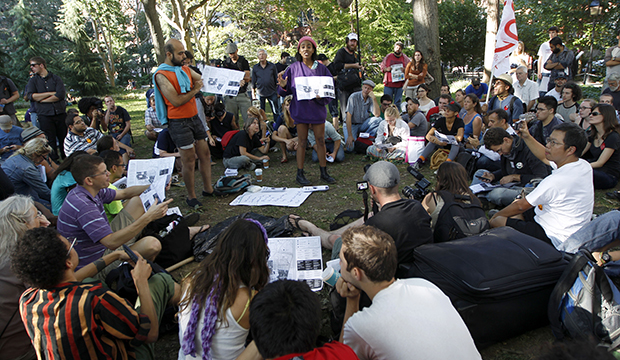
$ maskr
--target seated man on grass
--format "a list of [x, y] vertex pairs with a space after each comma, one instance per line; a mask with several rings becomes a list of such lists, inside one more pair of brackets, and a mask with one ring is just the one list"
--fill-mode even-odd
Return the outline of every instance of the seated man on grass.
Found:
[[[99, 269], [100, 265], [91, 265], [76, 273], [79, 257], [74, 247], [75, 241], [71, 242], [51, 228], [35, 228], [27, 232], [23, 239], [19, 239], [11, 255], [12, 270], [21, 281], [32, 286], [23, 293], [20, 299], [20, 315], [39, 359], [95, 359], [99, 358], [138, 359], [154, 359], [154, 343], [159, 337], [159, 322], [167, 305], [177, 305], [180, 299], [180, 286], [176, 284], [170, 275], [161, 273], [151, 276], [151, 266], [140, 256], [131, 273], [138, 293], [136, 309], [127, 301], [105, 287], [99, 282], [80, 282], [84, 277], [93, 274]], [[40, 311], [47, 308], [54, 311]]]
[[[59, 212], [57, 228], [64, 237], [78, 239], [75, 247], [80, 257], [80, 268], [94, 261], [98, 258], [117, 249], [124, 244], [130, 245], [133, 250], [139, 253], [148, 260], [154, 261], [161, 249], [161, 243], [157, 238], [148, 236], [141, 239], [134, 239], [147, 224], [166, 215], [171, 198], [161, 203], [153, 204], [145, 213], [141, 205], [124, 208], [116, 215], [110, 224], [106, 216], [103, 205], [110, 203], [115, 200], [123, 200], [137, 197], [148, 188], [148, 185], [142, 186], [134, 186], [121, 190], [108, 189], [110, 173], [101, 157], [90, 155], [83, 155], [75, 160], [70, 172], [78, 185], [68, 194]], [[119, 265], [115, 261], [98, 274], [98, 278], [103, 280], [109, 271]]]
[[520, 123], [519, 133], [532, 153], [542, 161], [553, 168], [552, 173], [540, 182], [537, 187], [523, 198], [517, 200], [493, 216], [490, 221], [491, 227], [510, 226], [521, 232], [545, 241], [559, 248], [566, 239], [582, 227], [590, 222], [593, 213], [594, 197], [594, 192], [592, 168], [588, 162], [579, 158], [587, 143], [586, 133], [579, 125], [572, 123], [562, 123], [555, 128], [547, 140], [546, 147], [537, 142], [529, 132], [525, 123]]
[[254, 297], [249, 308], [250, 316], [250, 325], [253, 341], [236, 360], [267, 359], [285, 360], [292, 359], [316, 359], [353, 360], [359, 359], [350, 347], [336, 341], [317, 347], [316, 343], [321, 329], [321, 305], [318, 296], [312, 292], [304, 282], [288, 280], [281, 280], [267, 285]]
[[[395, 165], [386, 161], [379, 161], [370, 166], [364, 176], [364, 180], [368, 182], [369, 194], [372, 199], [379, 207], [379, 211], [367, 220], [365, 224], [373, 226], [388, 233], [395, 240], [398, 253], [398, 264], [413, 262], [413, 248], [433, 241], [433, 233], [430, 226], [431, 218], [419, 201], [411, 199], [402, 199], [398, 191], [398, 185], [400, 181], [400, 173]], [[363, 217], [333, 232], [329, 232], [319, 228], [313, 224], [295, 215], [290, 215], [289, 220], [293, 226], [303, 232], [307, 232], [314, 236], [320, 236], [323, 247], [332, 250], [332, 259], [338, 258], [342, 241], [340, 235], [349, 228], [364, 225]]]
[[[429, 360], [462, 359], [482, 359], [463, 320], [445, 294], [433, 284], [424, 279], [416, 278], [395, 280], [394, 275], [397, 268], [397, 251], [394, 241], [387, 233], [370, 226], [362, 226], [355, 228], [351, 228], [342, 234], [342, 246], [340, 253], [341, 276], [336, 283], [336, 288], [339, 294], [347, 299], [343, 329], [339, 340], [352, 348], [360, 359], [422, 359]], [[360, 310], [360, 295], [363, 290], [372, 300], [370, 307]]]

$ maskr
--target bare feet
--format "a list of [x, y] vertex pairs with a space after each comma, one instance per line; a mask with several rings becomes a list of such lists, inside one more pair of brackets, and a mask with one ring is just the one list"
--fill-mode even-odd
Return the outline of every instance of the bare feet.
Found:
[[205, 225], [198, 227], [199, 226], [189, 227], [189, 233], [190, 239], [193, 239], [197, 234], [205, 231], [209, 229], [210, 227], [210, 225]]
[[309, 233], [312, 236], [320, 236], [321, 240], [322, 246], [328, 249], [333, 249], [333, 242], [335, 239], [330, 241], [330, 237], [332, 234], [324, 230], [319, 228], [310, 222], [302, 219], [300, 216], [292, 214], [293, 215], [289, 215], [289, 221], [293, 228], [297, 229], [303, 232]]

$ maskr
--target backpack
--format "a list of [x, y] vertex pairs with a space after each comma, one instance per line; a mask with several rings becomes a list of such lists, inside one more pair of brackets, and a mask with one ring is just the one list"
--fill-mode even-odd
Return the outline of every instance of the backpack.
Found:
[[[441, 190], [437, 192], [445, 202], [437, 218], [437, 223], [435, 224], [434, 237], [434, 242], [438, 243], [467, 237], [479, 234], [491, 227], [479, 200], [475, 196], [472, 200], [468, 195], [455, 195], [445, 190]], [[470, 204], [460, 202], [469, 200]]]
[[232, 130], [227, 132], [222, 136], [221, 142], [222, 148], [224, 150], [229, 143], [233, 136], [237, 134], [240, 130]]
[[560, 340], [566, 337], [575, 338], [587, 338], [593, 336], [610, 351], [617, 348], [620, 344], [620, 292], [588, 251], [582, 249], [573, 257], [568, 266], [558, 281], [550, 297], [548, 308], [548, 314], [551, 328], [555, 337]]
[[230, 194], [239, 192], [245, 188], [251, 185], [251, 175], [245, 174], [246, 175], [234, 176], [226, 176], [220, 177], [215, 186], [215, 189], [221, 192]]
[[164, 268], [167, 268], [178, 263], [188, 258], [193, 255], [193, 247], [189, 229], [186, 219], [176, 214], [171, 214], [149, 223], [143, 230], [140, 237], [151, 236], [155, 237], [160, 241], [162, 248], [155, 262]]
[[[514, 113], [513, 108], [514, 110], [514, 104], [517, 98], [514, 94], [512, 94], [513, 96], [511, 99], [508, 107], [510, 111], [507, 111], [507, 112], [509, 116], [509, 123], [512, 123], [512, 114]], [[495, 101], [499, 101], [498, 97], [496, 95], [492, 97], [489, 103], [489, 109], [492, 109], [492, 107], [490, 106], [494, 106], [495, 102]], [[500, 104], [501, 106], [501, 101]]]
[[464, 150], [466, 151], [460, 151], [455, 160], [457, 162], [461, 164], [465, 169], [470, 180], [473, 179], [474, 174], [476, 170], [476, 165], [477, 159], [470, 151]]

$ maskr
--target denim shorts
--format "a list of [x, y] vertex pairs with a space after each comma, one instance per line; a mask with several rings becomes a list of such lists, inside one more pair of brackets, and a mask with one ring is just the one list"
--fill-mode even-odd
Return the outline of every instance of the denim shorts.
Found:
[[169, 133], [173, 141], [178, 148], [190, 148], [193, 144], [195, 140], [204, 140], [207, 136], [204, 126], [198, 115], [196, 115], [190, 118], [176, 119], [169, 119], [168, 126]]

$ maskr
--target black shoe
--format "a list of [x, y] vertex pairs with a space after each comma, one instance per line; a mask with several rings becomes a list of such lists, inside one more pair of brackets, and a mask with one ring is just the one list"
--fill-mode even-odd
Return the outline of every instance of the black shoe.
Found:
[[306, 179], [303, 169], [298, 169], [297, 171], [296, 182], [302, 186], [307, 186], [311, 185], [311, 182], [310, 181]]
[[320, 167], [320, 178], [324, 181], [328, 183], [332, 184], [336, 182], [336, 180], [327, 173], [327, 171], [326, 167]]
[[213, 187], [213, 191], [210, 193], [207, 192], [203, 190], [202, 192], [202, 196], [205, 197], [220, 197], [226, 195], [226, 194], [221, 192], [214, 188]]
[[202, 203], [197, 200], [196, 198], [191, 199], [187, 198], [189, 199], [186, 199], [186, 202], [189, 207], [192, 208], [202, 207]]
[[607, 192], [606, 195], [608, 198], [616, 200], [620, 200], [620, 193], [618, 191], [615, 191], [611, 192]]

